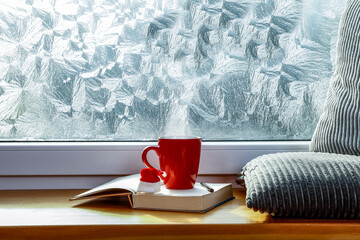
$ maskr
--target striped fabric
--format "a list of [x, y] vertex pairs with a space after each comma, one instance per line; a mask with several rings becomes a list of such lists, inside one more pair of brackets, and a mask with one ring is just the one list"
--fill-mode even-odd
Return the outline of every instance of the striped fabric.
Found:
[[356, 155], [360, 155], [360, 131], [359, 127], [360, 117], [360, 0], [349, 0], [347, 7], [343, 15], [340, 25], [337, 49], [337, 55], [336, 70], [331, 80], [326, 103], [325, 110], [320, 119], [312, 139], [310, 150], [317, 152], [327, 152]]
[[360, 218], [360, 131], [359, 127], [360, 117], [360, 0], [349, 0], [340, 24], [337, 54], [336, 70], [330, 84], [325, 110], [320, 118], [311, 143], [310, 150], [315, 152], [299, 153], [281, 153], [261, 156], [253, 160], [246, 165], [238, 178], [238, 183], [243, 183], [247, 187], [246, 202], [248, 207], [261, 212], [267, 212], [275, 216], [315, 218]]
[[300, 152], [296, 153], [284, 153], [265, 155], [257, 158], [248, 163], [244, 168], [238, 180], [240, 182], [244, 180], [247, 188], [246, 199], [246, 203], [248, 207], [261, 212], [267, 212], [275, 216], [299, 217], [312, 218], [360, 218], [360, 157], [356, 156], [326, 153]]

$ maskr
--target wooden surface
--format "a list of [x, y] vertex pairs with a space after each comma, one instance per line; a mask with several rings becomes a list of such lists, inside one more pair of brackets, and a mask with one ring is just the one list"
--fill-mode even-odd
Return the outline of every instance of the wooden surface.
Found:
[[245, 206], [245, 190], [235, 190], [235, 199], [216, 208], [205, 214], [136, 210], [131, 209], [127, 199], [105, 199], [69, 202], [68, 199], [84, 191], [85, 190], [23, 190], [21, 191], [0, 191], [0, 239], [118, 239], [122, 238], [131, 239], [240, 239], [319, 239], [360, 239], [360, 220], [321, 220], [299, 219], [285, 219], [273, 218], [268, 215], [255, 212]]

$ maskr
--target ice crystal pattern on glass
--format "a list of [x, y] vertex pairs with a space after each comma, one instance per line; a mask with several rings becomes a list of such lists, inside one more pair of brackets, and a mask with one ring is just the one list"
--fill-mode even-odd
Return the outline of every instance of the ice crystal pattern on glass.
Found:
[[329, 81], [334, 69], [335, 49], [339, 19], [344, 5], [344, 0], [241, 0], [237, 1], [133, 0], [20, 0], [16, 1], [0, 0], [0, 139], [30, 140], [37, 139], [64, 140], [69, 139], [112, 140], [141, 140], [154, 139], [162, 135], [176, 135], [189, 134], [201, 136], [205, 139], [246, 139], [250, 140], [275, 139], [310, 139], [323, 106]]

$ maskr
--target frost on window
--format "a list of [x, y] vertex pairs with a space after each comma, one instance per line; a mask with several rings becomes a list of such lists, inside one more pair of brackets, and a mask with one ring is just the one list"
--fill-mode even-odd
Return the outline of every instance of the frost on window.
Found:
[[339, 20], [345, 4], [343, 0], [237, 0], [222, 1], [148, 0], [0, 0], [0, 139], [5, 140], [149, 140], [164, 135], [196, 134], [208, 140], [310, 139], [323, 106], [327, 89], [335, 65], [335, 49]]

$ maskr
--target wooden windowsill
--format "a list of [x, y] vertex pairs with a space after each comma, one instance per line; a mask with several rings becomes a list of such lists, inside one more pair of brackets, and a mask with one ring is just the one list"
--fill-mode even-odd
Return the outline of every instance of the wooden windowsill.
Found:
[[273, 218], [268, 215], [255, 212], [245, 206], [245, 190], [235, 189], [235, 199], [204, 214], [138, 210], [131, 209], [126, 199], [107, 199], [87, 201], [77, 201], [69, 202], [68, 199], [85, 190], [38, 190], [0, 191], [0, 239], [113, 239], [118, 239], [122, 237], [129, 239], [212, 239], [264, 239], [266, 234], [266, 239], [360, 239], [360, 220], [322, 220], [300, 219], [283, 219]]

